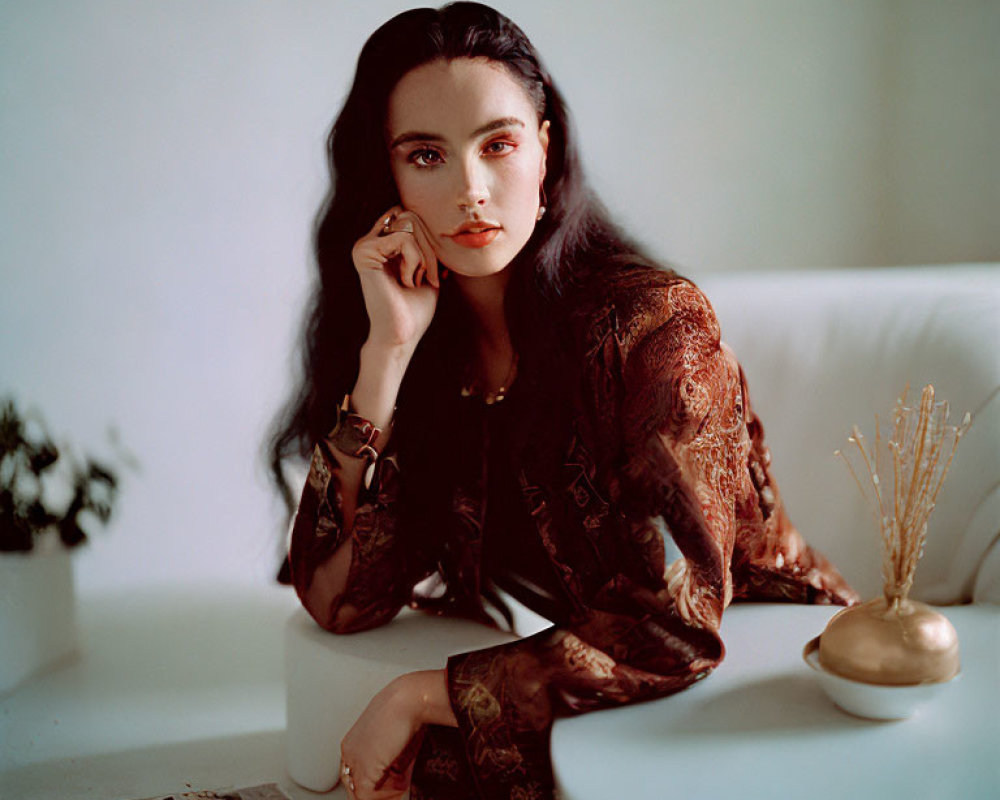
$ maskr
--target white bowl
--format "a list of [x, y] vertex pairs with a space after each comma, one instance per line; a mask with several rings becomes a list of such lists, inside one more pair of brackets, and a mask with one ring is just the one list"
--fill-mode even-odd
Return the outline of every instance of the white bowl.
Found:
[[932, 700], [959, 676], [955, 676], [950, 681], [900, 686], [872, 684], [844, 678], [826, 669], [819, 661], [819, 636], [806, 643], [802, 656], [807, 664], [817, 672], [823, 689], [833, 702], [848, 713], [868, 719], [883, 720], [897, 720], [909, 717], [922, 706]]

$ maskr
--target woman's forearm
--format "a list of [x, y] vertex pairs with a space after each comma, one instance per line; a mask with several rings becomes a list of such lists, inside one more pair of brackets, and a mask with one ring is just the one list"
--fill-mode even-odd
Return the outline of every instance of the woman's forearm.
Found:
[[[334, 629], [351, 620], [356, 610], [352, 607], [342, 608], [335, 618], [330, 619], [327, 610], [335, 607], [338, 599], [346, 590], [353, 553], [351, 532], [368, 461], [342, 453], [334, 448], [328, 448], [333, 463], [328, 463], [331, 474], [331, 494], [335, 490], [339, 496], [341, 533], [329, 543], [339, 542], [335, 549], [328, 550], [312, 563], [311, 575], [301, 574], [296, 578], [309, 587], [302, 598], [307, 607], [325, 621], [325, 626]], [[382, 431], [374, 445], [381, 452], [388, 445], [391, 434], [392, 416], [403, 375], [409, 363], [411, 352], [364, 345], [361, 351], [359, 374], [351, 396], [354, 411], [371, 422]], [[308, 523], [292, 534], [293, 564], [300, 563], [294, 552], [296, 548], [309, 547], [315, 534]], [[311, 478], [304, 491], [313, 491]]]
[[[401, 383], [412, 354], [412, 350], [383, 348], [366, 343], [361, 349], [359, 374], [351, 395], [352, 404], [356, 413], [373, 423], [381, 432], [374, 444], [377, 450], [383, 451], [388, 444], [391, 434], [392, 417]], [[334, 452], [340, 465], [336, 472], [340, 483], [345, 530], [350, 530], [363, 478], [368, 465], [365, 460]]]

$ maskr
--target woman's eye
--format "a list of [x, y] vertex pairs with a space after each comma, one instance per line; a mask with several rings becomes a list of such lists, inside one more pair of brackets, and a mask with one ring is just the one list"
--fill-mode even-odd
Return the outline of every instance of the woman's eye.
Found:
[[490, 155], [502, 155], [506, 153], [508, 148], [513, 149], [516, 145], [511, 142], [499, 140], [488, 143], [484, 149]]
[[422, 149], [411, 152], [408, 158], [409, 162], [414, 164], [419, 167], [428, 167], [440, 162], [440, 154], [433, 150], [429, 149]]

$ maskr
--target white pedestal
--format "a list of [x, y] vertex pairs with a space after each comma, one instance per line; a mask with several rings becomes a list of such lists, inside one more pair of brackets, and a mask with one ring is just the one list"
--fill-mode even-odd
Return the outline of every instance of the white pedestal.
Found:
[[435, 617], [404, 608], [398, 617], [387, 625], [369, 631], [338, 636], [321, 629], [301, 607], [290, 616], [285, 629], [287, 728], [287, 773], [300, 785], [316, 792], [328, 792], [337, 782], [341, 741], [373, 696], [394, 678], [411, 671], [444, 668], [449, 655], [487, 647], [513, 640], [514, 636], [468, 620]]
[[74, 655], [78, 647], [75, 599], [71, 555], [61, 544], [42, 541], [31, 553], [0, 553], [0, 695], [10, 692], [17, 686], [42, 670]]

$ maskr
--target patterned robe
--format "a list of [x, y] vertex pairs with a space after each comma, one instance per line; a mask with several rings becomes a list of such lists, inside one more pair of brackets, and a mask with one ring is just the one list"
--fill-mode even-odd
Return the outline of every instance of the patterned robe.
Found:
[[[849, 604], [858, 597], [826, 559], [808, 547], [785, 514], [771, 473], [761, 425], [751, 408], [742, 368], [723, 342], [711, 304], [692, 283], [670, 273], [647, 270], [579, 305], [565, 323], [581, 378], [581, 391], [551, 447], [530, 436], [513, 445], [518, 481], [529, 518], [565, 591], [567, 614], [555, 626], [515, 642], [451, 657], [447, 664], [449, 697], [460, 729], [428, 727], [414, 772], [412, 797], [530, 800], [555, 796], [549, 752], [551, 724], [557, 717], [669, 695], [707, 676], [725, 655], [718, 629], [724, 609], [734, 599]], [[479, 605], [484, 494], [483, 453], [470, 444], [465, 479], [455, 482], [451, 507], [454, 526], [448, 557], [459, 584], [444, 603], [415, 595], [413, 586], [436, 570], [434, 554], [417, 559], [399, 528], [399, 486], [406, 477], [389, 447], [377, 464], [376, 481], [359, 498], [352, 532], [354, 554], [344, 595], [331, 599], [312, 583], [314, 570], [343, 540], [342, 514], [330, 443], [318, 442], [293, 529], [290, 556], [293, 581], [305, 606], [322, 626], [345, 633], [387, 623], [405, 603], [473, 617], [494, 625]], [[666, 564], [663, 532], [671, 536], [683, 557]], [[333, 624], [338, 611], [348, 602], [357, 612], [345, 626]]]

